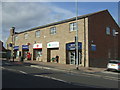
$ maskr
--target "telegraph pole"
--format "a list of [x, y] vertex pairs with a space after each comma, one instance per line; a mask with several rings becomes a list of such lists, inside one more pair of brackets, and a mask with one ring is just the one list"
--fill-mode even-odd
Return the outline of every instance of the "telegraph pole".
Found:
[[76, 52], [76, 69], [78, 70], [79, 69], [78, 65], [79, 67], [78, 60], [78, 0], [76, 0], [76, 33], [75, 40], [76, 38], [75, 42], [76, 50], [75, 48]]

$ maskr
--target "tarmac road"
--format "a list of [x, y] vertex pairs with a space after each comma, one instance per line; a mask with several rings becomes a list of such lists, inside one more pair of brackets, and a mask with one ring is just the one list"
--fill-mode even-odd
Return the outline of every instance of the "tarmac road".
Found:
[[[92, 74], [94, 75], [90, 75], [87, 73], [79, 73], [79, 74], [64, 72], [55, 70], [38, 68], [32, 67], [29, 66], [31, 65], [24, 65], [12, 64], [8, 62], [3, 62], [3, 75], [3, 88], [10, 88], [8, 87], [15, 88], [15, 87], [18, 88], [48, 88], [46, 87], [51, 88], [69, 88], [118, 88], [118, 85], [119, 81], [114, 79], [106, 78], [99, 76]], [[45, 86], [48, 85], [47, 87]]]
[[59, 81], [51, 79], [40, 77], [36, 77], [31, 75], [21, 74], [23, 73], [18, 73], [6, 70], [3, 70], [3, 78], [2, 82], [3, 80], [2, 86], [3, 90], [5, 88], [84, 88], [86, 87], [74, 85]]

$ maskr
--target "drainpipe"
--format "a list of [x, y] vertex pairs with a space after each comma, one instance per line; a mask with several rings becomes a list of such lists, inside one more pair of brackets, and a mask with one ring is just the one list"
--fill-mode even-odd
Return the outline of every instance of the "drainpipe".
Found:
[[15, 27], [13, 27], [11, 28], [12, 32], [12, 47], [11, 49], [12, 53], [12, 57], [14, 63], [14, 49], [13, 51], [15, 42], [14, 36], [15, 34]]
[[86, 28], [85, 17], [84, 20], [84, 67], [86, 67]]

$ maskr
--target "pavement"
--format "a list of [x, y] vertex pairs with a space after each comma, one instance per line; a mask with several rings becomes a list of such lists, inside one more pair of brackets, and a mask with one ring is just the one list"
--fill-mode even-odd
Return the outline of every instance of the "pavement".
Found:
[[89, 73], [93, 73], [102, 72], [106, 71], [106, 68], [101, 68], [87, 67], [79, 66], [79, 70], [76, 69], [76, 65], [62, 64], [54, 62], [43, 62], [31, 60], [30, 61], [28, 60], [24, 60], [24, 62], [20, 62], [19, 60], [14, 60], [14, 62], [12, 62], [13, 64], [24, 65], [28, 65], [32, 67], [41, 68], [47, 69], [60, 70], [58, 71], [62, 70], [61, 71], [76, 72], [76, 71], [79, 72], [79, 71]]
[[79, 66], [79, 70], [76, 69], [76, 65], [63, 64], [52, 62], [47, 62], [33, 61], [34, 60], [30, 61], [25, 60], [24, 63], [29, 63], [34, 64], [30, 66], [39, 68], [52, 69], [56, 70], [69, 71], [80, 71], [92, 73], [101, 72], [106, 71], [106, 68], [97, 68], [87, 67]]

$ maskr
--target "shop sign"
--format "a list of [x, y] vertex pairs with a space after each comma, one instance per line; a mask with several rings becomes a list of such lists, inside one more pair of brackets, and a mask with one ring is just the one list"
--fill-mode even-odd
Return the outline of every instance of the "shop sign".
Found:
[[[66, 49], [69, 50], [75, 50], [75, 42], [70, 43], [66, 44]], [[82, 43], [80, 42], [78, 42], [78, 48], [79, 50], [82, 49]]]
[[14, 50], [19, 50], [19, 46], [14, 46]]
[[29, 46], [27, 45], [22, 45], [22, 49], [29, 49]]
[[50, 42], [47, 44], [47, 48], [59, 48], [59, 42]]
[[33, 45], [33, 49], [42, 49], [42, 44], [41, 43], [37, 43]]
[[95, 44], [91, 44], [91, 49], [92, 51], [96, 51], [96, 45]]

